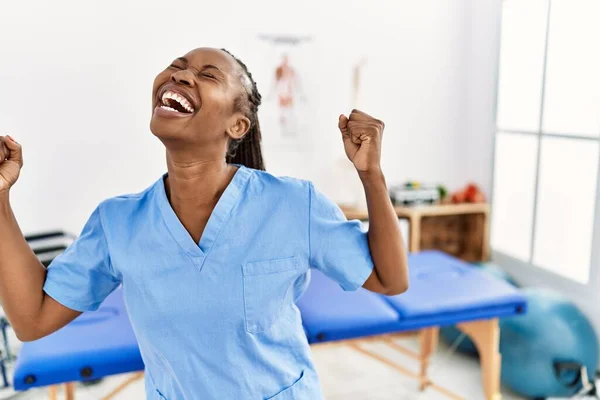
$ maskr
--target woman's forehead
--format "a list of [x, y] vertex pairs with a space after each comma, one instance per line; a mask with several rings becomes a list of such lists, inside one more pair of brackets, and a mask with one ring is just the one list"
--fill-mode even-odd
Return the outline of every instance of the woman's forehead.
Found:
[[197, 48], [184, 55], [190, 64], [199, 67], [206, 64], [211, 64], [216, 66], [225, 71], [233, 71], [236, 66], [236, 62], [230, 55], [219, 49], [213, 48]]

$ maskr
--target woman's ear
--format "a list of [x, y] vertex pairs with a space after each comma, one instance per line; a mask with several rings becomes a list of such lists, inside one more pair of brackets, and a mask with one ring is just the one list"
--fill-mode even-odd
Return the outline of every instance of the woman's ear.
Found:
[[246, 116], [241, 115], [237, 115], [233, 123], [227, 130], [227, 134], [233, 139], [239, 140], [247, 133], [250, 128], [251, 122]]

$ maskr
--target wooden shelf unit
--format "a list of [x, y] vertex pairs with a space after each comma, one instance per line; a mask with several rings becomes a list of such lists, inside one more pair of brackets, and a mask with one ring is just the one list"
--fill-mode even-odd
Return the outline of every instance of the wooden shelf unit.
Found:
[[[407, 207], [395, 207], [398, 218], [409, 220], [409, 237], [404, 239], [408, 241], [408, 247], [411, 252], [430, 249], [438, 249], [469, 262], [489, 261], [489, 243], [490, 206], [486, 203], [467, 203], [463, 204], [444, 204]], [[347, 219], [369, 220], [367, 210], [360, 210], [342, 207]]]

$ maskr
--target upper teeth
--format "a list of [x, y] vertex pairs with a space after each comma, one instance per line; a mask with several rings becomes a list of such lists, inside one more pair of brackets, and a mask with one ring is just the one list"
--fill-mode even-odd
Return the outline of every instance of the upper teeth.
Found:
[[184, 97], [172, 91], [168, 90], [162, 96], [162, 101], [164, 105], [166, 99], [171, 99], [179, 103], [183, 108], [189, 112], [193, 112], [195, 110], [194, 109], [191, 103]]

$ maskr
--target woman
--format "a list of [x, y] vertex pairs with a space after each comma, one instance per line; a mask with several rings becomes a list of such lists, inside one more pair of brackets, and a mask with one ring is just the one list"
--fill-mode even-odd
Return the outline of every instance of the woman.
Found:
[[347, 222], [339, 208], [306, 181], [275, 177], [265, 172], [260, 147], [261, 134], [256, 111], [262, 99], [246, 66], [224, 50], [201, 48], [180, 57], [157, 76], [153, 85], [151, 131], [166, 146], [167, 172], [143, 192], [104, 199], [92, 213], [79, 238], [45, 270], [25, 241], [9, 205], [9, 192], [23, 164], [21, 147], [11, 136], [1, 137], [0, 179], [0, 300], [17, 335], [23, 342], [38, 339], [59, 329], [85, 311], [96, 310], [105, 298], [122, 283], [124, 297], [146, 368], [147, 399], [322, 399], [320, 385], [295, 302], [309, 284], [309, 267], [317, 268], [341, 285], [344, 290], [366, 289], [391, 296], [407, 290], [407, 262], [402, 240], [380, 166], [380, 152], [383, 123], [355, 109], [348, 118], [341, 114], [338, 124], [346, 151], [364, 185], [370, 218], [369, 234], [362, 232], [357, 221]]

